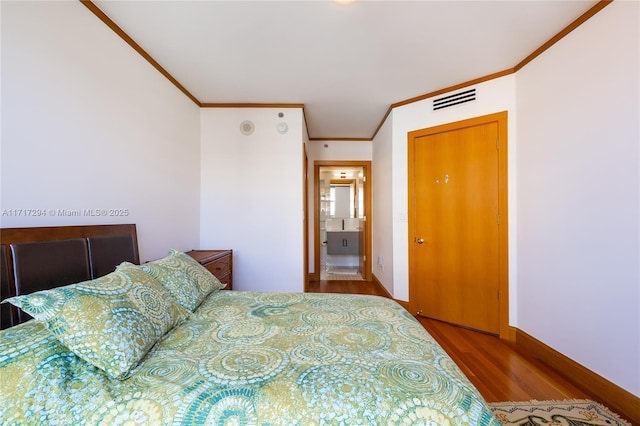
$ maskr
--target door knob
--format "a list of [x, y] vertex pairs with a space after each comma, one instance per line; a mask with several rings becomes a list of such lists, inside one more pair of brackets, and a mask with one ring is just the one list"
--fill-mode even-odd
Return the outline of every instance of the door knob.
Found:
[[424, 243], [424, 239], [422, 238], [417, 238], [416, 242], [419, 244], [423, 244]]

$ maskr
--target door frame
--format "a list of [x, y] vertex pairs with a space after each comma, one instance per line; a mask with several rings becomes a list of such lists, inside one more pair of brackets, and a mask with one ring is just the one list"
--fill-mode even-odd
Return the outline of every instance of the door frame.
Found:
[[307, 291], [309, 284], [309, 231], [308, 233], [309, 225], [309, 205], [308, 201], [309, 193], [308, 187], [309, 173], [309, 162], [307, 150], [307, 145], [306, 142], [303, 146], [303, 180], [304, 184], [303, 197], [304, 202], [303, 211], [303, 256], [304, 260], [303, 265], [303, 285], [304, 291]]
[[365, 238], [363, 278], [367, 281], [372, 281], [371, 260], [371, 218], [372, 214], [371, 199], [371, 190], [372, 186], [371, 177], [371, 161], [354, 161], [346, 160], [342, 161], [322, 160], [316, 160], [314, 163], [314, 251], [314, 280], [320, 280], [320, 194], [320, 167], [362, 167], [363, 171], [363, 179], [365, 230], [364, 231]]
[[496, 143], [498, 151], [498, 200], [499, 226], [498, 230], [499, 248], [498, 260], [499, 264], [499, 337], [505, 339], [511, 339], [509, 323], [509, 267], [508, 244], [508, 183], [507, 168], [508, 158], [507, 151], [508, 143], [507, 136], [508, 111], [504, 111], [495, 113], [454, 122], [409, 132], [407, 141], [408, 155], [408, 204], [409, 220], [408, 227], [409, 281], [409, 308], [412, 313], [416, 312], [416, 299], [415, 295], [417, 286], [414, 275], [416, 243], [414, 241], [416, 235], [415, 224], [415, 202], [414, 173], [415, 139], [421, 137], [496, 122], [498, 127], [498, 139]]

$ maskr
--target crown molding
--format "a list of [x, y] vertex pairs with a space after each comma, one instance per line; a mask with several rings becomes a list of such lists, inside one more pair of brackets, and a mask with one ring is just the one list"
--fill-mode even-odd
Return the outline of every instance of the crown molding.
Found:
[[202, 103], [199, 105], [203, 108], [299, 108], [304, 109], [305, 105], [301, 103], [236, 103]]
[[93, 14], [110, 28], [146, 60], [157, 70], [198, 106], [201, 107], [201, 102], [194, 96], [167, 71], [152, 57], [112, 20], [96, 5], [90, 0], [79, 0], [82, 4], [90, 10]]
[[194, 96], [128, 35], [96, 5], [90, 0], [78, 0], [110, 28], [164, 76], [198, 106], [202, 108], [302, 108], [308, 140], [312, 141], [373, 141], [384, 124], [393, 109], [402, 106], [417, 102], [445, 93], [515, 73], [537, 57], [612, 2], [614, 0], [599, 0], [596, 4], [549, 40], [517, 64], [514, 67], [465, 82], [391, 104], [371, 137], [356, 138], [350, 137], [330, 137], [314, 138], [309, 136], [304, 104], [270, 103], [202, 103]]
[[371, 138], [367, 138], [345, 137], [334, 137], [336, 138], [328, 137], [324, 137], [320, 138], [311, 138], [308, 140], [313, 141], [350, 141], [367, 142], [371, 142], [372, 140]]
[[571, 32], [592, 17], [606, 6], [613, 2], [613, 0], [601, 0], [549, 40], [513, 67], [505, 70], [442, 89], [392, 104], [385, 115], [377, 128], [371, 138], [373, 141], [392, 110], [398, 107], [416, 102], [448, 92], [512, 74], [518, 71]]
[[613, 0], [601, 0], [553, 37], [525, 58], [514, 67], [514, 71], [518, 71], [553, 45], [589, 19], [609, 4], [613, 2]]

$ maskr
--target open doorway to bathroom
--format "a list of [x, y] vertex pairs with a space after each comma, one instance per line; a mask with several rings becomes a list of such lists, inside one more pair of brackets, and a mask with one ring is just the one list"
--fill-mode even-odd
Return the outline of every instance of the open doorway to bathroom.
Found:
[[315, 233], [315, 271], [320, 280], [328, 281], [335, 280], [349, 281], [356, 280], [371, 280], [371, 273], [369, 262], [371, 249], [370, 222], [370, 184], [369, 177], [371, 165], [369, 161], [316, 161], [314, 165]]

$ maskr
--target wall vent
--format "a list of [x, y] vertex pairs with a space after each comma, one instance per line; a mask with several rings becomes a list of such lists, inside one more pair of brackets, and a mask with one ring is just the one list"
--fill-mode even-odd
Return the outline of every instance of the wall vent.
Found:
[[433, 100], [433, 109], [434, 111], [445, 108], [450, 107], [455, 105], [472, 101], [476, 99], [476, 88], [460, 92]]

